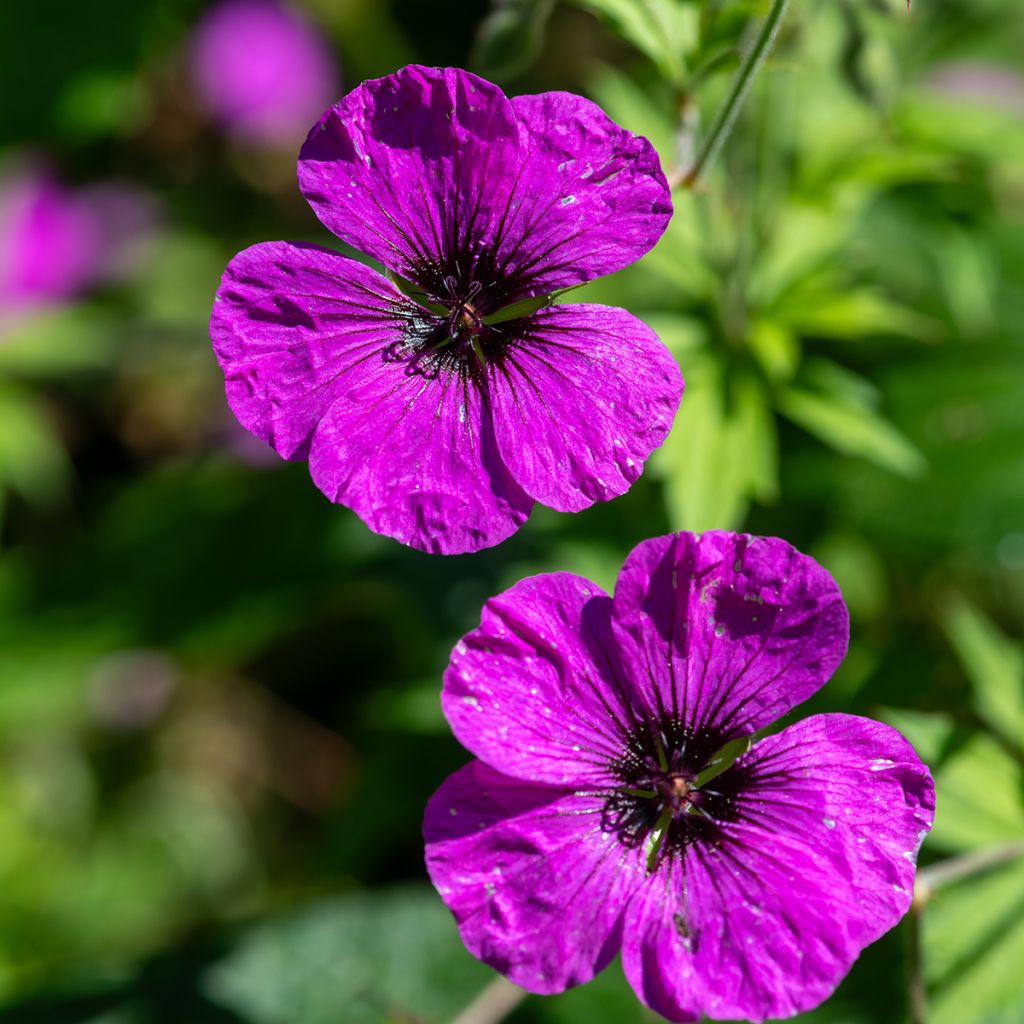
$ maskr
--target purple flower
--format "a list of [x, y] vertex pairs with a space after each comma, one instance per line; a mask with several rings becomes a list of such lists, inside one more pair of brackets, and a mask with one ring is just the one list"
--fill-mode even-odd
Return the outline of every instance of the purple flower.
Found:
[[102, 251], [102, 229], [89, 206], [80, 196], [62, 187], [52, 174], [41, 168], [26, 165], [0, 180], [0, 303], [5, 314], [37, 308], [67, 299], [78, 293], [94, 281], [96, 263]]
[[257, 245], [237, 255], [226, 270], [210, 321], [215, 350], [225, 372], [228, 400], [240, 422], [286, 458], [308, 458], [314, 482], [331, 500], [350, 506], [372, 529], [424, 550], [446, 553], [473, 551], [502, 541], [522, 525], [536, 500], [562, 511], [576, 511], [623, 493], [640, 474], [644, 460], [665, 439], [682, 394], [682, 378], [671, 355], [648, 327], [623, 310], [590, 304], [548, 305], [550, 294], [626, 266], [652, 247], [671, 216], [670, 193], [650, 143], [618, 127], [592, 102], [563, 92], [507, 99], [497, 87], [462, 70], [410, 67], [355, 89], [321, 118], [300, 153], [299, 181], [307, 200], [330, 231], [388, 267], [389, 277], [325, 248], [280, 242]]
[[103, 280], [124, 276], [152, 236], [157, 218], [155, 205], [150, 196], [128, 183], [110, 182], [74, 189], [66, 188], [44, 163], [24, 159], [0, 174], [0, 330], [14, 325], [23, 315], [67, 301]]
[[848, 615], [836, 584], [818, 564], [779, 540], [714, 532], [668, 536], [643, 542], [626, 559], [612, 599], [587, 580], [563, 572], [528, 578], [486, 604], [480, 626], [457, 644], [444, 681], [443, 708], [459, 740], [479, 758], [451, 776], [429, 802], [425, 819], [427, 870], [455, 917], [468, 950], [532, 992], [553, 993], [588, 980], [621, 950], [625, 974], [642, 1001], [672, 1020], [784, 1017], [815, 1007], [833, 991], [862, 949], [896, 924], [911, 904], [917, 851], [931, 825], [934, 805], [931, 776], [905, 738], [882, 723], [843, 714], [815, 715], [748, 746], [749, 738], [817, 691], [840, 663], [848, 643]]
[[313, 26], [295, 11], [272, 0], [224, 0], [208, 11], [197, 27], [193, 41], [192, 72], [196, 88], [208, 109], [229, 129], [246, 140], [272, 144], [291, 144], [298, 141], [304, 128], [338, 92], [338, 70], [332, 54]]

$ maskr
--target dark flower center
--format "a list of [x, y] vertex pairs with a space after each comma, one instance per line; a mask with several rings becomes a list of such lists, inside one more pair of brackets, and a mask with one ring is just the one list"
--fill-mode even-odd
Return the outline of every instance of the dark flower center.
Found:
[[732, 763], [747, 747], [745, 739], [724, 744], [724, 736], [693, 733], [675, 718], [641, 725], [630, 737], [623, 754], [610, 766], [622, 784], [607, 795], [602, 816], [603, 828], [614, 833], [628, 849], [648, 843], [648, 867], [652, 869], [665, 857], [678, 855], [695, 841], [716, 845], [721, 841], [721, 824], [736, 818], [736, 797], [745, 784], [745, 771]]
[[414, 316], [410, 318], [404, 339], [406, 357], [411, 352], [415, 370], [431, 377], [453, 373], [465, 381], [482, 382], [488, 363], [500, 361], [507, 349], [505, 329], [491, 324], [489, 316], [491, 312], [482, 283], [474, 279], [464, 286], [453, 274], [444, 277], [435, 295], [401, 281], [404, 290], [430, 311], [431, 317]]

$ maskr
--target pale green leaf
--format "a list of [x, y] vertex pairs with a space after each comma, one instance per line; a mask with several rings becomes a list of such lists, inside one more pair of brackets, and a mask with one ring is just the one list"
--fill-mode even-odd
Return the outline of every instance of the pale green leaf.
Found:
[[359, 892], [333, 898], [257, 926], [207, 977], [205, 988], [221, 1004], [240, 1013], [253, 1024], [326, 1024], [382, 1024], [411, 1019], [431, 1024], [450, 1021], [495, 975], [465, 952], [452, 917], [436, 893], [426, 886]]
[[984, 615], [960, 596], [953, 595], [942, 610], [942, 622], [964, 670], [972, 685], [975, 709], [990, 727], [1013, 744], [1021, 745], [1024, 735], [1024, 657], [1019, 647], [1006, 638]]
[[701, 369], [695, 368], [688, 373], [686, 393], [672, 433], [652, 461], [652, 467], [664, 481], [669, 517], [674, 529], [700, 531], [715, 528], [730, 528], [740, 525], [746, 510], [745, 492], [749, 474], [744, 461], [748, 455], [741, 444], [743, 439], [726, 410], [721, 369], [706, 361]]
[[680, 0], [573, 0], [577, 5], [592, 12], [604, 22], [612, 32], [631, 43], [652, 61], [666, 77], [679, 84], [683, 83], [689, 57], [697, 45], [699, 30], [699, 9], [697, 5]]
[[1020, 839], [1024, 834], [1024, 767], [993, 739], [983, 734], [971, 738], [942, 764], [935, 775], [937, 808], [935, 825], [930, 841], [935, 846], [950, 850], [975, 849]]
[[4, 385], [0, 387], [0, 489], [8, 487], [29, 501], [42, 505], [51, 503], [63, 492], [69, 473], [69, 465], [54, 425], [42, 407], [28, 394], [12, 386]]
[[1020, 1024], [1024, 1010], [1024, 916], [1024, 863], [1018, 862], [983, 876], [966, 880], [937, 892], [925, 908], [923, 944], [926, 976], [931, 988], [928, 1024]]
[[927, 468], [924, 458], [914, 445], [890, 423], [873, 410], [841, 399], [797, 388], [787, 388], [780, 394], [778, 408], [785, 416], [842, 454], [864, 458], [883, 468], [908, 477], [919, 476]]

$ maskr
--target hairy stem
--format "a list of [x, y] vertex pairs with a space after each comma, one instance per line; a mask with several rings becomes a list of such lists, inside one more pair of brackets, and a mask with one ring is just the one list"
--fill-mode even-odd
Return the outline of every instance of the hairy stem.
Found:
[[502, 976], [498, 976], [489, 984], [465, 1007], [452, 1024], [496, 1024], [505, 1018], [525, 997], [527, 993], [522, 989], [514, 985]]
[[928, 1016], [927, 990], [925, 981], [922, 941], [923, 913], [934, 891], [956, 881], [982, 873], [1024, 857], [1024, 841], [1015, 841], [996, 847], [947, 859], [918, 871], [914, 895], [908, 918], [909, 1013], [912, 1024], [926, 1024]]
[[670, 176], [669, 185], [692, 188], [716, 158], [723, 144], [733, 129], [737, 117], [755, 76], [771, 50], [788, 7], [790, 0], [773, 0], [772, 6], [752, 47], [743, 58], [726, 100], [715, 118], [691, 167]]
[[922, 945], [923, 913], [926, 899], [919, 899], [916, 891], [908, 917], [908, 942], [909, 986], [908, 1001], [909, 1016], [912, 1024], [927, 1024], [928, 1010], [927, 989], [924, 974], [924, 962]]
[[925, 899], [934, 890], [962, 878], [977, 874], [1024, 857], [1024, 841], [1015, 841], [996, 847], [944, 860], [919, 871], [918, 876], [918, 885], [923, 889]]

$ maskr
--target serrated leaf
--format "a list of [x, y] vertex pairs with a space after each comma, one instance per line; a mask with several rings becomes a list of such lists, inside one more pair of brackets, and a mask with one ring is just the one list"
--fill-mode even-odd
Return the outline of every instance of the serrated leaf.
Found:
[[925, 909], [923, 942], [926, 976], [931, 986], [928, 1024], [1019, 1024], [1024, 1006], [1024, 977], [1020, 966], [1024, 961], [1024, 863], [1019, 862], [982, 876], [962, 881], [935, 894]]
[[915, 477], [923, 473], [927, 464], [918, 449], [894, 426], [873, 410], [833, 396], [828, 396], [797, 388], [786, 388], [780, 395], [777, 408], [788, 418], [840, 453], [864, 458], [883, 468], [907, 477]]
[[612, 32], [631, 43], [651, 60], [668, 79], [679, 84], [683, 84], [688, 58], [698, 42], [699, 10], [696, 5], [679, 0], [573, 0], [577, 5], [592, 12], [604, 22]]
[[750, 475], [744, 461], [749, 455], [743, 448], [741, 435], [726, 410], [721, 369], [709, 361], [689, 373], [682, 406], [671, 434], [651, 463], [664, 482], [669, 517], [674, 529], [701, 531], [713, 528], [732, 528], [741, 522], [746, 510], [746, 485]]
[[1024, 767], [990, 736], [975, 735], [945, 761], [935, 774], [937, 808], [935, 825], [930, 840], [931, 845], [957, 851], [982, 848], [1020, 839], [1024, 834]]
[[758, 319], [751, 324], [747, 337], [747, 344], [766, 375], [773, 381], [784, 382], [791, 380], [799, 365], [801, 356], [801, 345], [792, 332], [784, 326], [772, 320]]
[[493, 973], [465, 952], [450, 914], [438, 896], [426, 886], [360, 892], [333, 898], [257, 926], [241, 942], [236, 949], [207, 975], [205, 988], [216, 1001], [256, 1024], [338, 1024], [383, 1024], [406, 1019], [439, 1024], [449, 1020], [493, 978]]
[[798, 291], [777, 306], [774, 312], [779, 319], [801, 334], [849, 340], [888, 334], [914, 338], [928, 338], [935, 333], [936, 325], [929, 319], [888, 299], [883, 293], [871, 288], [843, 288], [843, 291], [828, 289]]
[[953, 596], [942, 611], [942, 622], [964, 670], [972, 685], [975, 709], [990, 728], [1020, 748], [1024, 739], [1024, 654], [974, 607], [961, 597]]

